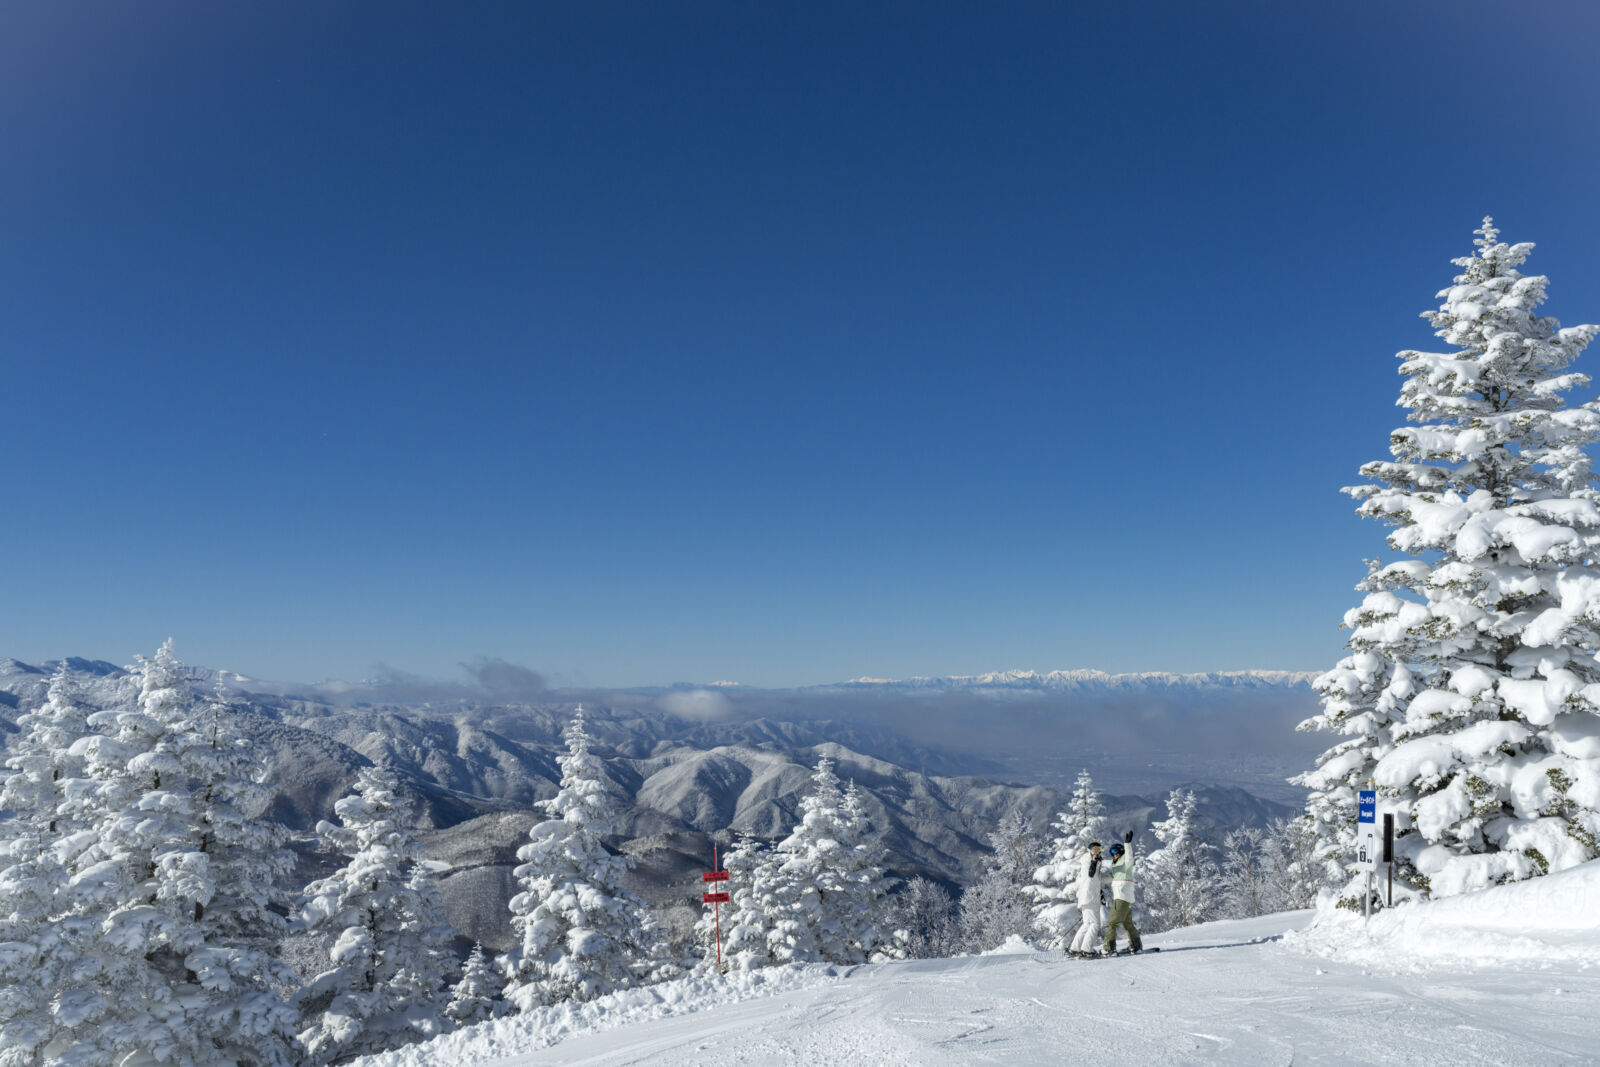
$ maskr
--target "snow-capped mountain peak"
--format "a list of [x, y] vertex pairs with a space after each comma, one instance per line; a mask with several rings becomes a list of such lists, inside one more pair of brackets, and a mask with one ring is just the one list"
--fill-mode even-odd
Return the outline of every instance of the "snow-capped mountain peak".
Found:
[[1114, 674], [1094, 669], [1068, 669], [1043, 672], [1019, 669], [996, 671], [975, 675], [941, 676], [918, 676], [906, 679], [863, 677], [840, 683], [840, 687], [859, 688], [950, 689], [996, 689], [1066, 691], [1078, 689], [1107, 690], [1138, 690], [1192, 688], [1249, 688], [1253, 689], [1288, 688], [1309, 684], [1318, 672], [1274, 670], [1221, 671], [1195, 673], [1147, 672]]

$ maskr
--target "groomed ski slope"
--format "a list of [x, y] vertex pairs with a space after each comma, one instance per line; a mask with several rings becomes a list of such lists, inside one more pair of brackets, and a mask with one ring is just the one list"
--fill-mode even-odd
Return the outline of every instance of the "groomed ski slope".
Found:
[[738, 988], [743, 1000], [726, 1004], [708, 978], [621, 995], [629, 1000], [589, 1005], [555, 1032], [531, 1018], [502, 1020], [361, 1063], [369, 1065], [630, 1065], [705, 1067], [764, 1064], [960, 1067], [973, 1064], [1050, 1065], [1088, 1060], [1150, 1064], [1548, 1064], [1600, 1062], [1600, 863], [1559, 875], [1380, 916], [1365, 928], [1357, 916], [1298, 934], [1311, 920], [1309, 911], [1203, 925], [1149, 938], [1161, 954], [1088, 961], [1029, 951], [837, 969], [785, 969], [762, 989]]

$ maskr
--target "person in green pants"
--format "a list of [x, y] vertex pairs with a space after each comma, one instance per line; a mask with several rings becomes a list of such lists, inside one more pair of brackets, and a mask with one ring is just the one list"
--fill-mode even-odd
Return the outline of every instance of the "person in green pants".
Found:
[[1135, 884], [1131, 846], [1133, 832], [1128, 830], [1122, 843], [1113, 843], [1109, 851], [1111, 863], [1107, 876], [1110, 881], [1113, 900], [1103, 942], [1102, 953], [1109, 954], [1115, 950], [1117, 926], [1122, 926], [1126, 929], [1131, 950], [1135, 953], [1142, 951], [1142, 942], [1139, 932], [1133, 923], [1131, 911], [1134, 895]]

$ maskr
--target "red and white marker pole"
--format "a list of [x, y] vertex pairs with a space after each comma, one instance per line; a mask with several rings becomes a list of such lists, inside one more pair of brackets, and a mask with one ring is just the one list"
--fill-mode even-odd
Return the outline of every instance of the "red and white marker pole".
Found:
[[[720, 903], [730, 901], [730, 894], [724, 890], [719, 892], [702, 892], [702, 902], [713, 904], [717, 962], [717, 970], [719, 975], [723, 973], [720, 948]], [[728, 882], [729, 878], [729, 871], [717, 869], [719, 865], [716, 842], [713, 838], [713, 871], [702, 874], [702, 883]]]

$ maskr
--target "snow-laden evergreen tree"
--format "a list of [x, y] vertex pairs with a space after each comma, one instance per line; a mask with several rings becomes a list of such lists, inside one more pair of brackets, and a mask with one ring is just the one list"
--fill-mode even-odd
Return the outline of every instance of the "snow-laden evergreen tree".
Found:
[[[1504, 243], [1486, 218], [1471, 255], [1453, 261], [1461, 270], [1426, 317], [1449, 352], [1401, 352], [1401, 396], [1410, 424], [1391, 434], [1392, 460], [1364, 465], [1367, 484], [1352, 488], [1360, 514], [1394, 526], [1387, 543], [1406, 558], [1375, 570], [1362, 586], [1367, 597], [1349, 618], [1351, 650], [1380, 658], [1354, 689], [1383, 693], [1385, 664], [1403, 664], [1412, 677], [1403, 710], [1386, 707], [1371, 771], [1383, 806], [1397, 814], [1401, 879], [1437, 896], [1574, 866], [1600, 854], [1600, 661], [1600, 506], [1587, 449], [1600, 435], [1600, 403], [1566, 406], [1564, 395], [1589, 381], [1569, 368], [1600, 327], [1585, 325], [1561, 329], [1556, 319], [1540, 315], [1548, 279], [1519, 272], [1533, 245]], [[1313, 786], [1340, 789], [1337, 771]], [[1328, 714], [1327, 728], [1342, 728], [1337, 715]]]
[[955, 917], [955, 905], [948, 891], [939, 884], [919, 875], [909, 880], [895, 893], [888, 898], [883, 925], [889, 932], [886, 954], [897, 959], [925, 959], [949, 957], [960, 951], [960, 936]]
[[1042, 947], [1053, 950], [1065, 950], [1082, 916], [1077, 901], [1081, 862], [1092, 842], [1105, 843], [1109, 831], [1101, 795], [1094, 787], [1091, 775], [1086, 769], [1080, 771], [1072, 796], [1053, 824], [1055, 835], [1048, 860], [1034, 870], [1028, 895], [1032, 903], [1032, 928]]
[[75, 821], [68, 818], [62, 804], [68, 782], [80, 777], [83, 765], [81, 741], [89, 734], [88, 718], [93, 710], [83, 702], [77, 677], [64, 661], [53, 676], [43, 705], [18, 717], [18, 734], [10, 740], [5, 765], [10, 772], [0, 787], [0, 809], [12, 813], [4, 832], [42, 832], [53, 838], [77, 828]]
[[334, 804], [339, 824], [321, 821], [316, 830], [325, 847], [349, 858], [338, 871], [305, 887], [298, 911], [300, 928], [322, 941], [333, 967], [309, 983], [301, 996], [301, 1039], [312, 1063], [327, 1063], [392, 1048], [437, 1034], [441, 1028], [441, 988], [447, 963], [441, 950], [437, 901], [430, 880], [415, 869], [422, 850], [412, 834], [412, 807], [389, 769], [368, 766], [359, 773], [355, 792]]
[[457, 969], [451, 944], [456, 932], [445, 917], [438, 879], [424, 863], [416, 862], [411, 869], [405, 885], [409, 895], [409, 909], [402, 926], [404, 954], [397, 960], [396, 976], [390, 981], [390, 993], [406, 997], [419, 1021], [414, 1028], [425, 1037], [436, 1036], [450, 1025], [444, 1010], [448, 1003], [450, 981]]
[[510, 902], [513, 929], [519, 944], [505, 959], [508, 977], [503, 997], [521, 1012], [567, 1000], [584, 1001], [650, 980], [661, 965], [658, 939], [644, 902], [622, 882], [629, 861], [606, 848], [605, 839], [615, 833], [615, 811], [600, 758], [592, 751], [581, 708], [566, 732], [568, 752], [559, 759], [562, 777], [558, 794], [542, 805], [549, 818], [531, 828], [528, 841], [517, 854], [521, 864], [513, 873], [522, 889]]
[[[1344, 887], [1339, 894], [1347, 907], [1357, 907], [1365, 873], [1354, 870], [1359, 791], [1368, 787], [1379, 761], [1393, 749], [1392, 727], [1404, 721], [1406, 705], [1415, 689], [1412, 675], [1404, 661], [1390, 658], [1408, 653], [1398, 640], [1391, 640], [1387, 649], [1371, 648], [1369, 635], [1386, 633], [1396, 638], [1406, 627], [1395, 618], [1409, 603], [1393, 596], [1380, 596], [1346, 614], [1344, 625], [1352, 629], [1351, 652], [1334, 669], [1318, 677], [1313, 684], [1321, 696], [1322, 712], [1300, 723], [1298, 730], [1322, 730], [1345, 736], [1317, 759], [1315, 767], [1291, 780], [1308, 788], [1307, 812], [1318, 838], [1316, 857], [1329, 872], [1318, 883], [1330, 877]], [[1379, 593], [1387, 588], [1387, 581], [1378, 577], [1382, 567], [1375, 561], [1368, 561], [1369, 578], [1357, 588]]]
[[461, 977], [452, 988], [445, 1014], [455, 1026], [464, 1026], [489, 1019], [493, 1016], [499, 992], [499, 984], [487, 963], [481, 943], [475, 943], [469, 956], [463, 965]]
[[959, 921], [964, 941], [971, 951], [985, 951], [996, 947], [1012, 936], [1027, 938], [1031, 935], [1033, 922], [1032, 897], [1033, 876], [1041, 859], [1039, 842], [1023, 812], [1013, 810], [1004, 816], [988, 839], [992, 856], [979, 880], [965, 889], [960, 900]]
[[265, 816], [272, 794], [264, 784], [265, 769], [229, 722], [233, 711], [219, 694], [198, 716], [200, 743], [187, 749], [183, 758], [191, 783], [197, 822], [195, 851], [204, 858], [211, 885], [211, 899], [196, 906], [195, 917], [206, 946], [188, 956], [187, 965], [214, 997], [212, 1025], [221, 1027], [220, 1045], [247, 1061], [251, 1053], [235, 1049], [265, 1041], [287, 1047], [292, 1055], [295, 1012], [281, 1000], [278, 992], [293, 985], [293, 976], [276, 954], [287, 928], [279, 910], [286, 901], [283, 884], [293, 867], [286, 828]]
[[842, 824], [845, 831], [844, 847], [837, 855], [839, 863], [839, 880], [843, 888], [840, 897], [840, 909], [846, 944], [860, 947], [870, 960], [883, 942], [882, 911], [890, 882], [883, 874], [884, 851], [881, 842], [871, 836], [871, 819], [866, 807], [866, 796], [852, 781], [845, 790], [841, 806]]
[[1267, 874], [1271, 852], [1277, 846], [1262, 827], [1239, 827], [1226, 834], [1220, 850], [1220, 880], [1221, 898], [1216, 914], [1228, 918], [1255, 917], [1276, 910]]
[[883, 878], [877, 862], [882, 853], [866, 839], [865, 817], [858, 799], [850, 799], [841, 788], [830, 758], [822, 758], [815, 769], [811, 791], [800, 801], [800, 818], [792, 832], [775, 848], [776, 870], [771, 874], [773, 919], [767, 933], [768, 953], [775, 962], [807, 962], [862, 963], [870, 959], [880, 936], [876, 912], [883, 893]]
[[1211, 918], [1219, 906], [1221, 889], [1219, 874], [1213, 857], [1214, 847], [1199, 838], [1196, 815], [1197, 799], [1191, 790], [1173, 790], [1167, 800], [1168, 818], [1154, 823], [1151, 828], [1162, 847], [1146, 855], [1140, 866], [1139, 883], [1152, 930], [1159, 931], [1196, 924]]
[[[94, 967], [79, 954], [92, 947], [94, 926], [87, 918], [66, 915], [68, 875], [58, 856], [58, 844], [76, 826], [61, 807], [65, 791], [81, 771], [82, 760], [70, 750], [86, 736], [89, 709], [81, 702], [74, 677], [64, 662], [52, 679], [45, 704], [18, 717], [19, 734], [10, 742], [9, 772], [0, 788], [0, 807], [11, 815], [0, 827], [0, 1065], [43, 1063], [48, 1054], [66, 1052], [85, 1006], [104, 1011], [107, 1001], [91, 985]], [[73, 970], [86, 968], [86, 973], [76, 977]]]
[[89, 938], [73, 971], [81, 978], [91, 974], [103, 997], [80, 989], [75, 1002], [82, 1018], [75, 1037], [87, 1046], [62, 1055], [63, 1061], [193, 1064], [287, 1064], [293, 1049], [293, 1012], [279, 996], [291, 979], [271, 953], [279, 922], [268, 909], [272, 879], [285, 868], [281, 831], [250, 813], [258, 773], [235, 736], [198, 707], [169, 640], [151, 660], [141, 661], [138, 704], [94, 713], [88, 723], [97, 730], [70, 750], [84, 760], [80, 779], [66, 781], [61, 810], [79, 829], [62, 839], [58, 848], [71, 876], [55, 910]]
[[67, 875], [41, 832], [29, 832], [12, 839], [0, 855], [0, 1067], [23, 1067], [55, 1061], [70, 1053], [81, 1063], [91, 1062], [94, 1055], [109, 1056], [112, 1050], [86, 1035], [84, 1040], [74, 1040], [78, 1027], [96, 1024], [109, 1008], [106, 992], [97, 986], [98, 970], [93, 959], [84, 957], [92, 949], [96, 924], [88, 917], [60, 915], [60, 906]]
[[[749, 970], [774, 963], [769, 936], [786, 893], [781, 890], [778, 857], [759, 841], [746, 835], [739, 835], [733, 849], [723, 857], [724, 868], [729, 872], [728, 888], [730, 903], [723, 911], [723, 961], [730, 970]], [[708, 914], [697, 929], [704, 957], [709, 941], [704, 927]]]
[[1270, 847], [1266, 856], [1265, 875], [1273, 911], [1306, 909], [1315, 906], [1320, 891], [1328, 880], [1327, 866], [1321, 855], [1322, 844], [1315, 821], [1308, 814], [1297, 817], [1274, 820], [1267, 830]]

